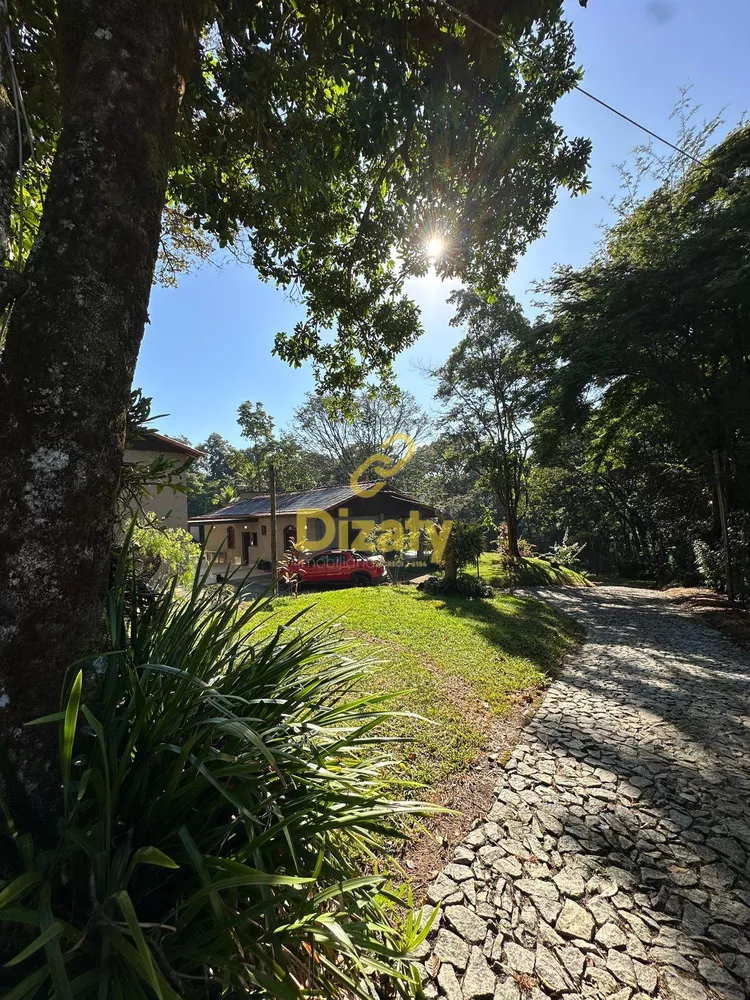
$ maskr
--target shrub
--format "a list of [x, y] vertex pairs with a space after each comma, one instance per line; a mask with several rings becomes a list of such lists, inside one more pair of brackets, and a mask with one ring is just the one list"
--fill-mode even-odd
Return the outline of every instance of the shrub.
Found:
[[586, 543], [575, 543], [570, 541], [569, 534], [569, 529], [566, 529], [561, 543], [555, 543], [550, 551], [542, 557], [548, 561], [555, 567], [565, 567], [571, 569], [578, 569], [580, 565], [579, 556], [585, 547]]
[[132, 534], [132, 543], [141, 576], [152, 583], [164, 582], [173, 576], [177, 576], [179, 583], [184, 586], [190, 586], [195, 576], [200, 549], [189, 532], [181, 528], [167, 528], [162, 525], [154, 513], [149, 513], [144, 521], [136, 524]]
[[[733, 580], [736, 596], [744, 600], [750, 599], [750, 515], [736, 511], [730, 515], [728, 531], [733, 565]], [[695, 556], [700, 571], [708, 586], [720, 591], [725, 591], [727, 582], [724, 550], [721, 540], [712, 545], [703, 540], [697, 540], [694, 545]]]
[[480, 523], [475, 523], [457, 520], [452, 525], [449, 544], [452, 542], [456, 566], [459, 571], [466, 566], [475, 564], [483, 552], [485, 543], [485, 527]]
[[[254, 636], [255, 617], [266, 601], [243, 606], [232, 588], [204, 589], [205, 577], [180, 601], [175, 581], [145, 602], [138, 599], [137, 581], [120, 560], [108, 610], [109, 649], [74, 678], [61, 713], [46, 722], [60, 726], [62, 788], [57, 822], [38, 823], [19, 789], [10, 788], [0, 829], [7, 884], [0, 891], [0, 950], [15, 963], [0, 969], [0, 994], [6, 998], [223, 998], [371, 995], [374, 985], [406, 995], [419, 984], [407, 955], [423, 941], [430, 927], [423, 914], [413, 914], [407, 892], [390, 888], [382, 842], [403, 835], [397, 816], [424, 810], [414, 803], [389, 801], [381, 775], [390, 762], [379, 746], [375, 728], [384, 720], [383, 696], [352, 698], [347, 694], [364, 669], [350, 654], [341, 634], [326, 624], [306, 631], [281, 629], [264, 640]], [[370, 875], [357, 870], [363, 856], [370, 858]]]
[[455, 580], [448, 580], [444, 577], [434, 576], [428, 577], [420, 586], [425, 593], [436, 595], [449, 595], [466, 597], [489, 598], [494, 596], [495, 592], [491, 586], [479, 578], [466, 574], [459, 574]]

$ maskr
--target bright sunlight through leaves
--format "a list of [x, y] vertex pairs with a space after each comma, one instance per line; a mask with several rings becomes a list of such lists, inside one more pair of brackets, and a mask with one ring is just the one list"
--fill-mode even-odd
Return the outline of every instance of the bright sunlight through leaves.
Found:
[[442, 256], [445, 246], [444, 239], [438, 235], [433, 235], [426, 241], [426, 252], [431, 262], [434, 263]]

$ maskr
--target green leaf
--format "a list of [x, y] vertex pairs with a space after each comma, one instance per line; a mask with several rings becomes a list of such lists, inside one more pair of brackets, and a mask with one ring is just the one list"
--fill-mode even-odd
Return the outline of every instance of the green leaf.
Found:
[[3, 922], [27, 924], [39, 926], [39, 914], [34, 910], [20, 906], [8, 906], [3, 908], [2, 914], [0, 918]]
[[49, 970], [46, 968], [41, 968], [31, 974], [9, 992], [5, 994], [3, 1000], [25, 1000], [27, 997], [35, 995], [41, 985], [49, 977]]
[[[149, 966], [146, 965], [138, 949], [133, 947], [114, 925], [104, 926], [102, 931], [103, 935], [126, 960], [128, 967], [134, 974], [150, 984]], [[123, 996], [121, 980], [123, 976], [116, 976], [111, 983], [111, 996], [126, 1000], [130, 1000], [136, 996], [143, 996], [142, 992], [135, 982], [128, 982], [128, 993]], [[158, 980], [161, 1000], [180, 1000], [179, 996], [169, 985], [157, 969], [155, 973]], [[151, 972], [155, 972], [153, 964], [150, 965]]]
[[65, 718], [65, 711], [59, 711], [24, 723], [25, 726], [34, 726], [54, 722], [59, 722]]
[[223, 915], [220, 897], [211, 884], [211, 880], [205, 864], [205, 860], [186, 827], [183, 826], [179, 831], [179, 835], [197, 872], [201, 882], [210, 897], [215, 918], [219, 921], [223, 920]]
[[101, 970], [97, 968], [85, 973], [84, 973], [72, 980], [71, 985], [71, 993], [73, 997], [83, 994], [91, 996], [91, 990], [98, 985], [101, 977]]
[[45, 947], [48, 942], [62, 934], [63, 928], [62, 924], [56, 921], [48, 927], [30, 944], [10, 960], [5, 963], [5, 967], [11, 967], [21, 963], [41, 948]]
[[131, 899], [127, 892], [123, 890], [115, 894], [115, 898], [124, 916], [142, 962], [146, 970], [148, 980], [160, 1000], [163, 1000], [163, 996], [149, 947], [144, 937]]
[[369, 886], [375, 887], [380, 885], [385, 881], [383, 877], [363, 876], [340, 882], [327, 888], [314, 896], [312, 902], [317, 904], [339, 895], [361, 888]]
[[245, 886], [263, 886], [280, 885], [299, 886], [315, 881], [311, 878], [267, 874], [259, 872], [252, 874], [241, 875], [216, 881], [196, 892], [188, 902], [192, 902], [211, 894], [230, 888], [241, 888]]
[[64, 797], [67, 805], [67, 799], [73, 746], [81, 698], [83, 670], [79, 670], [72, 687], [64, 715], [62, 739], [61, 763]]
[[107, 743], [105, 739], [104, 726], [84, 704], [82, 711], [87, 721], [94, 731], [98, 739], [102, 760], [102, 766], [104, 789], [104, 800], [103, 807], [105, 823], [106, 850], [108, 863], [110, 858], [112, 838], [111, 834], [112, 822], [112, 797], [109, 762], [107, 754]]
[[131, 863], [131, 869], [140, 864], [148, 864], [166, 868], [177, 869], [181, 867], [163, 852], [154, 846], [149, 846], [138, 849], [134, 854]]
[[[55, 1000], [72, 1000], [70, 984], [65, 967], [65, 960], [61, 951], [58, 933], [46, 940], [44, 946], [47, 960], [47, 964], [55, 991]], [[39, 907], [40, 923], [43, 932], [56, 925], [62, 930], [62, 925], [54, 919], [50, 901], [51, 891], [49, 885], [45, 885]]]
[[42, 880], [41, 876], [37, 873], [31, 872], [18, 877], [0, 892], [0, 910], [27, 893], [30, 889], [34, 888], [40, 884]]

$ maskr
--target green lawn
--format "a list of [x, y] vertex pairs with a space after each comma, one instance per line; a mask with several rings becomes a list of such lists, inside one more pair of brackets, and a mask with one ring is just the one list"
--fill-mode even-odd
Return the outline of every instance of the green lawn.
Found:
[[540, 602], [503, 595], [487, 601], [426, 596], [409, 585], [339, 590], [276, 601], [273, 627], [308, 605], [309, 610], [295, 628], [343, 617], [344, 629], [362, 644], [362, 651], [384, 661], [365, 679], [366, 692], [400, 692], [392, 707], [422, 715], [427, 721], [400, 718], [389, 723], [390, 735], [407, 735], [414, 741], [396, 750], [404, 759], [395, 777], [398, 782], [419, 781], [431, 786], [474, 761], [486, 747], [495, 719], [508, 713], [524, 692], [534, 692], [544, 685], [564, 655], [580, 638], [579, 627]]
[[480, 559], [480, 576], [492, 585], [500, 588], [534, 586], [587, 586], [591, 585], [582, 575], [573, 570], [563, 567], [554, 567], [547, 561], [537, 557], [525, 558], [512, 562], [509, 566], [502, 563], [500, 555], [493, 553], [484, 553]]

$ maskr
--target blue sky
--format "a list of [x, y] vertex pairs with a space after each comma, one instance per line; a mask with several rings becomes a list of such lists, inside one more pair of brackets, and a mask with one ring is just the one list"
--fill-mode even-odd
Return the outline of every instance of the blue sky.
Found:
[[[165, 433], [184, 434], [197, 443], [214, 430], [241, 445], [235, 413], [242, 400], [262, 401], [281, 427], [287, 425], [305, 392], [314, 387], [310, 369], [294, 370], [270, 355], [277, 330], [290, 330], [301, 312], [280, 290], [259, 281], [252, 269], [227, 260], [218, 268], [206, 266], [182, 279], [177, 289], [154, 288], [150, 314], [135, 380], [154, 401], [155, 412], [170, 414], [157, 425]], [[725, 0], [720, 4], [697, 0], [590, 0], [586, 10], [575, 0], [567, 0], [566, 9], [574, 24], [579, 62], [585, 69], [584, 87], [670, 139], [676, 126], [668, 119], [682, 84], [693, 84], [693, 95], [709, 117], [725, 106], [728, 126], [750, 107], [750, 66], [746, 49], [750, 31], [749, 0]], [[590, 194], [573, 200], [564, 194], [548, 219], [547, 234], [531, 247], [508, 282], [512, 292], [529, 306], [532, 283], [548, 276], [555, 263], [585, 264], [599, 237], [599, 225], [608, 215], [606, 201], [618, 188], [618, 175], [614, 165], [626, 159], [633, 145], [646, 138], [634, 128], [576, 92], [560, 101], [556, 116], [569, 135], [586, 135], [593, 140]], [[396, 365], [400, 386], [413, 392], [427, 409], [431, 407], [432, 388], [419, 371], [419, 362], [442, 362], [461, 334], [449, 325], [451, 311], [444, 301], [450, 289], [431, 278], [411, 282], [409, 290], [421, 307], [425, 334], [415, 346], [400, 356]]]

